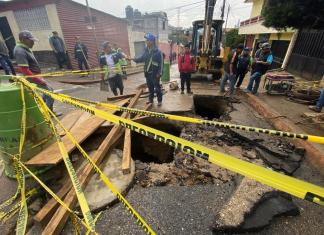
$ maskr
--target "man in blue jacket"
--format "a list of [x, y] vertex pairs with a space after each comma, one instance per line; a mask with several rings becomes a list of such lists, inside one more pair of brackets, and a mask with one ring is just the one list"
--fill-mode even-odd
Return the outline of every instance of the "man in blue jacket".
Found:
[[158, 106], [162, 106], [162, 92], [160, 84], [160, 79], [162, 75], [163, 67], [163, 55], [161, 51], [157, 48], [156, 43], [156, 38], [152, 33], [147, 33], [144, 37], [146, 40], [146, 44], [147, 46], [142, 56], [132, 60], [137, 63], [145, 62], [144, 68], [144, 72], [146, 79], [147, 86], [149, 90], [149, 99], [147, 103], [153, 103], [154, 95], [154, 90], [156, 93], [158, 102]]

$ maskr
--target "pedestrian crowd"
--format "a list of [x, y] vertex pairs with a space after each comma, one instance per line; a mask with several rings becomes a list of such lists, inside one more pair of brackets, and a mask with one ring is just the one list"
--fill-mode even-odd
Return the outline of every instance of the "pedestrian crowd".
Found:
[[[128, 62], [132, 60], [136, 63], [144, 63], [144, 73], [149, 94], [147, 103], [152, 103], [156, 94], [158, 107], [162, 105], [162, 100], [163, 96], [160, 82], [163, 70], [165, 54], [160, 51], [156, 43], [156, 36], [148, 32], [144, 37], [146, 41], [146, 47], [141, 56], [137, 58], [131, 58], [123, 52], [123, 50], [116, 45], [106, 41], [102, 43], [102, 52], [97, 54], [100, 66], [100, 68], [105, 72], [101, 74], [102, 81], [109, 86], [114, 95], [123, 95], [124, 91], [123, 79], [127, 79], [127, 68]], [[258, 48], [255, 53], [251, 56], [251, 49], [241, 44], [237, 45], [228, 55], [224, 67], [224, 74], [220, 84], [220, 92], [225, 94], [225, 85], [229, 82], [229, 96], [233, 98], [235, 89], [240, 89], [247, 74], [250, 70], [250, 76], [248, 84], [244, 91], [256, 95], [263, 75], [268, 71], [273, 61], [273, 56], [271, 50], [271, 46], [268, 42], [264, 41], [259, 43]], [[13, 51], [13, 55], [16, 61], [17, 68], [15, 69], [10, 59], [9, 51], [4, 40], [0, 40], [0, 65], [6, 74], [16, 75], [16, 72], [28, 76], [27, 80], [46, 90], [53, 91], [49, 84], [38, 74], [41, 74], [41, 68], [32, 50], [34, 43], [38, 41], [29, 31], [24, 30], [19, 33], [19, 39]], [[191, 55], [190, 44], [186, 44], [179, 53], [178, 58], [178, 69], [180, 74], [181, 94], [185, 92], [190, 95], [193, 94], [191, 87], [191, 75], [196, 72], [196, 61], [195, 57]], [[53, 31], [51, 37], [49, 37], [49, 43], [55, 56], [59, 69], [71, 69], [71, 65], [67, 48], [63, 40], [56, 31]], [[77, 62], [79, 70], [84, 71], [90, 71], [91, 67], [89, 63], [88, 50], [87, 46], [82, 41], [80, 36], [75, 36], [74, 57]], [[322, 88], [320, 98], [315, 106], [309, 106], [310, 109], [316, 112], [321, 112], [324, 102], [324, 90]], [[49, 96], [43, 95], [44, 101], [53, 112], [54, 100]], [[170, 53], [170, 61], [175, 61], [176, 53]]]

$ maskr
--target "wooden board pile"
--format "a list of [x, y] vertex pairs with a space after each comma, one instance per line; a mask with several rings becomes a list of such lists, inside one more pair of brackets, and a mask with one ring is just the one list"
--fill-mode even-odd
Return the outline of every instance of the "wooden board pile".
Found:
[[[75, 110], [67, 115], [61, 120], [64, 125], [74, 137], [79, 144], [81, 144], [102, 126], [105, 126], [106, 136], [99, 147], [91, 157], [94, 162], [99, 166], [109, 151], [111, 151], [119, 140], [124, 136], [124, 141], [122, 165], [122, 170], [124, 174], [129, 174], [132, 162], [131, 153], [131, 131], [117, 125], [113, 125], [101, 119], [79, 110]], [[69, 216], [69, 212], [62, 207], [60, 207], [58, 202], [52, 197], [34, 217], [34, 221], [41, 224], [43, 228], [43, 234], [60, 234]], [[53, 166], [62, 162], [62, 158], [57, 143], [55, 142], [27, 162], [26, 165], [31, 166]], [[67, 179], [62, 188], [55, 193], [65, 202], [67, 206], [73, 210], [77, 204], [77, 198], [70, 179]], [[95, 172], [89, 164], [84, 164], [76, 171], [83, 190], [85, 189], [90, 179]], [[120, 99], [113, 103], [130, 108], [134, 108], [138, 100], [143, 94], [143, 90], [141, 89], [135, 94], [118, 97]], [[65, 134], [63, 130], [59, 128], [59, 133], [66, 148], [69, 154], [76, 148], [76, 145]], [[132, 118], [132, 120], [140, 122], [143, 117], [136, 116], [134, 117], [127, 113], [122, 113], [120, 117], [127, 118]], [[151, 107], [148, 105], [143, 109], [147, 110]], [[117, 112], [108, 110], [107, 112], [115, 113]]]

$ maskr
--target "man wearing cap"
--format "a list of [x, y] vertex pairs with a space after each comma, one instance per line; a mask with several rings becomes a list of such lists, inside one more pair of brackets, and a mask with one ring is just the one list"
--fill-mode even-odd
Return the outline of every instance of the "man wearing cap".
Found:
[[250, 70], [251, 64], [250, 48], [246, 47], [243, 51], [241, 55], [239, 55], [238, 60], [237, 70], [236, 79], [237, 80], [236, 87], [237, 88], [239, 89], [242, 83], [247, 72]]
[[163, 55], [156, 45], [156, 38], [152, 33], [147, 33], [144, 37], [146, 40], [146, 47], [144, 52], [141, 57], [132, 60], [137, 63], [145, 62], [144, 68], [144, 72], [146, 79], [147, 86], [149, 90], [149, 98], [147, 103], [153, 103], [154, 96], [154, 92], [156, 92], [158, 102], [158, 106], [162, 106], [162, 92], [160, 83], [160, 79], [162, 75], [163, 71]]
[[102, 46], [103, 50], [104, 53], [100, 56], [99, 60], [101, 68], [105, 69], [106, 73], [105, 74], [101, 74], [101, 79], [104, 80], [108, 80], [109, 85], [114, 95], [117, 96], [118, 94], [117, 89], [119, 89], [120, 93], [120, 95], [123, 95], [123, 89], [124, 89], [122, 77], [122, 67], [120, 63], [120, 60], [124, 58], [123, 54], [117, 52], [112, 49], [110, 42], [106, 41], [107, 42], [104, 42]]
[[58, 32], [53, 30], [52, 35], [49, 39], [49, 42], [52, 49], [55, 55], [60, 69], [62, 69], [64, 64], [66, 64], [67, 68], [69, 69], [70, 65], [69, 67], [67, 60], [66, 53], [67, 50], [63, 41], [58, 35]]
[[[18, 72], [28, 76], [27, 80], [32, 83], [38, 85], [36, 86], [50, 91], [54, 90], [50, 87], [48, 85], [43, 78], [39, 76], [34, 75], [41, 74], [41, 70], [39, 64], [34, 55], [31, 49], [34, 45], [34, 42], [39, 40], [33, 36], [31, 32], [24, 30], [19, 33], [19, 42], [17, 42], [14, 51], [14, 56], [16, 60], [18, 67]], [[54, 101], [50, 96], [43, 94], [43, 98], [49, 109], [53, 111], [53, 107]]]
[[234, 89], [236, 78], [237, 70], [238, 58], [240, 54], [241, 54], [244, 47], [244, 45], [243, 44], [239, 44], [236, 48], [236, 49], [231, 51], [228, 56], [224, 68], [224, 76], [222, 80], [220, 85], [220, 89], [221, 93], [225, 93], [225, 86], [227, 82], [228, 79], [230, 83], [230, 96], [233, 97], [234, 93]]
[[251, 75], [249, 83], [245, 91], [249, 93], [256, 94], [258, 90], [261, 79], [261, 78], [267, 71], [270, 67], [273, 61], [273, 57], [270, 48], [271, 50], [271, 45], [268, 43], [263, 43], [261, 49], [262, 47], [262, 51], [259, 58], [258, 59], [255, 63], [255, 67], [253, 73]]

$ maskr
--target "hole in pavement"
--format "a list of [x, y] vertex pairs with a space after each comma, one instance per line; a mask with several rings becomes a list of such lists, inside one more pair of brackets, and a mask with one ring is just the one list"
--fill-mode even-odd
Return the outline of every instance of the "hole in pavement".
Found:
[[208, 119], [211, 120], [215, 118], [219, 118], [223, 115], [228, 111], [228, 108], [229, 102], [221, 96], [200, 95], [194, 95], [193, 99], [194, 103], [195, 113], [198, 115]]
[[[132, 156], [134, 160], [138, 160], [142, 162], [149, 163], [151, 162], [160, 164], [172, 162], [174, 159], [174, 149], [168, 145], [162, 143], [157, 141], [150, 138], [134, 132], [132, 132]], [[150, 118], [141, 123], [145, 125], [176, 136], [179, 137], [181, 133], [182, 128], [178, 125], [174, 124], [167, 120], [163, 120], [159, 119]]]

